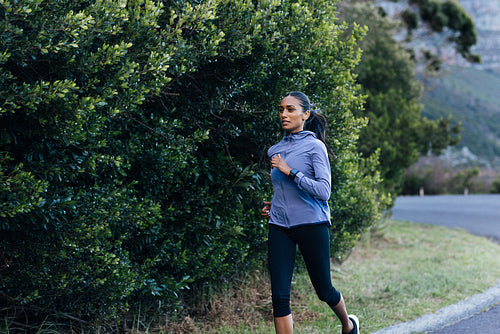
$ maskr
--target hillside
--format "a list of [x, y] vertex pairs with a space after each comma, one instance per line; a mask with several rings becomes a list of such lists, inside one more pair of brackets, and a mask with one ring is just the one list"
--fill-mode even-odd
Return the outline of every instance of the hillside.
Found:
[[456, 148], [463, 153], [461, 157], [473, 164], [489, 164], [500, 167], [500, 22], [497, 18], [500, 14], [500, 0], [483, 1], [477, 0], [460, 0], [461, 4], [474, 20], [478, 36], [478, 44], [472, 49], [481, 56], [484, 63], [476, 65], [467, 64], [462, 60], [453, 57], [442, 76], [436, 79], [423, 79], [426, 89], [422, 102], [424, 104], [423, 115], [431, 119], [452, 116], [454, 120], [461, 122], [464, 128], [461, 142]]
[[467, 159], [473, 164], [490, 164], [500, 167], [500, 75], [473, 67], [462, 67], [454, 66], [448, 68], [444, 75], [440, 78], [424, 80], [426, 89], [422, 102], [424, 106], [422, 115], [431, 119], [442, 117], [446, 118], [451, 116], [455, 122], [460, 121], [463, 127], [462, 138], [461, 142], [457, 145], [457, 149], [467, 155]]
[[[459, 56], [451, 45], [447, 41], [447, 31], [442, 35], [430, 34], [425, 29], [415, 32], [416, 37], [408, 46], [417, 50], [423, 48], [432, 50], [441, 56], [444, 63], [444, 69], [439, 78], [420, 77], [426, 89], [422, 102], [424, 106], [422, 115], [430, 119], [452, 116], [454, 121], [460, 121], [464, 127], [461, 143], [455, 148], [450, 149], [443, 158], [449, 160], [453, 164], [464, 163], [470, 165], [488, 165], [500, 168], [500, 22], [498, 18], [500, 14], [500, 0], [458, 0], [462, 6], [474, 20], [478, 37], [478, 42], [472, 49], [473, 53], [480, 54], [483, 63], [472, 65]], [[405, 1], [396, 2], [383, 0], [375, 2], [392, 16], [398, 16], [405, 7]], [[395, 37], [400, 40], [404, 39], [404, 34], [398, 33]]]
[[498, 18], [500, 15], [500, 0], [490, 0], [486, 1], [482, 0], [459, 0], [460, 3], [465, 10], [470, 14], [474, 21], [478, 35], [478, 42], [476, 46], [474, 46], [473, 50], [481, 55], [483, 62], [478, 68], [490, 70], [493, 69], [499, 72], [500, 68], [500, 22]]

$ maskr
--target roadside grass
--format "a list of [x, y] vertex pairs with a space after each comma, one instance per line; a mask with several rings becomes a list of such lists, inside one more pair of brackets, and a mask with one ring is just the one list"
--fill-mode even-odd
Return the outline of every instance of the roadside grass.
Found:
[[[484, 238], [474, 236], [462, 230], [453, 230], [436, 226], [396, 221], [384, 221], [365, 233], [344, 264], [332, 266], [332, 278], [334, 285], [343, 293], [349, 312], [356, 314], [360, 319], [360, 331], [367, 334], [398, 323], [408, 321], [479, 293], [496, 284], [500, 278], [500, 245]], [[140, 314], [125, 330], [131, 333], [194, 334], [274, 334], [269, 277], [265, 267], [243, 278], [239, 285], [220, 292], [212, 299], [193, 306], [188, 315], [182, 318], [145, 321]], [[292, 284], [292, 309], [294, 320], [294, 334], [341, 333], [341, 325], [327, 305], [318, 300], [302, 263], [299, 259]], [[41, 334], [58, 332], [56, 324], [47, 322], [35, 332]], [[8, 326], [8, 319], [4, 319], [5, 333], [23, 332]]]
[[[364, 235], [346, 262], [332, 267], [332, 278], [334, 285], [343, 293], [349, 312], [356, 314], [360, 319], [360, 328], [363, 333], [370, 333], [397, 323], [408, 321], [474, 295], [496, 284], [500, 278], [500, 245], [480, 237], [474, 236], [462, 230], [451, 230], [443, 227], [395, 221], [386, 221]], [[254, 334], [274, 333], [272, 320], [269, 281], [266, 268], [251, 275], [236, 289], [229, 289], [213, 299], [208, 312], [198, 312], [185, 319], [191, 333]], [[294, 333], [303, 334], [328, 333], [341, 333], [341, 325], [327, 305], [318, 300], [305, 270], [299, 268], [294, 274], [292, 290], [292, 310], [294, 318]], [[188, 333], [180, 329], [171, 324], [165, 328], [167, 333]]]

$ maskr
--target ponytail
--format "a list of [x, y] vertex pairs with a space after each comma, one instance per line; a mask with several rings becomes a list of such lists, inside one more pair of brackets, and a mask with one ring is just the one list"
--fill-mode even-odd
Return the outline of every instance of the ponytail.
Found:
[[310, 112], [310, 117], [305, 121], [304, 129], [315, 133], [317, 138], [322, 141], [325, 145], [327, 149], [328, 155], [334, 156], [333, 151], [329, 147], [326, 142], [326, 131], [328, 127], [327, 121], [325, 116], [320, 114], [315, 110]]

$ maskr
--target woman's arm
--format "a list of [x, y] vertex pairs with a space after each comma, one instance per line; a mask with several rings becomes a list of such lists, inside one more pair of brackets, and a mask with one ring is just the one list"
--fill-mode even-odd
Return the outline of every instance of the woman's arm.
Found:
[[320, 149], [316, 150], [312, 153], [312, 162], [314, 173], [314, 179], [308, 177], [302, 173], [298, 173], [294, 180], [300, 189], [319, 199], [327, 201], [331, 194], [331, 170], [327, 152], [325, 147], [321, 145]]
[[[317, 198], [325, 201], [329, 199], [331, 192], [331, 170], [326, 149], [314, 152], [312, 155], [312, 163], [315, 175], [314, 179], [307, 177], [304, 173], [299, 170], [294, 178], [294, 182], [297, 184], [299, 189]], [[279, 154], [271, 158], [271, 167], [276, 167], [283, 173], [286, 175], [290, 175], [290, 171], [293, 169], [283, 160]]]

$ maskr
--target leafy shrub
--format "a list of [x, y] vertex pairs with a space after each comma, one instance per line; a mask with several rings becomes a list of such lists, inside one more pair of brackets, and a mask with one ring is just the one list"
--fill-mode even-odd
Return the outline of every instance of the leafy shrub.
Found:
[[500, 192], [500, 176], [497, 176], [492, 183], [490, 190], [490, 193], [494, 193], [499, 194]]
[[347, 28], [334, 22], [335, 9], [330, 1], [318, 1], [313, 5], [300, 1], [200, 1], [196, 6], [184, 1], [79, 1], [60, 1], [50, 4], [29, 0], [0, 3], [0, 67], [1, 212], [0, 285], [3, 315], [16, 318], [21, 310], [30, 323], [51, 314], [100, 325], [141, 308], [146, 313], [179, 310], [192, 298], [234, 278], [243, 271], [260, 266], [265, 258], [266, 224], [259, 216], [262, 200], [271, 198], [265, 150], [280, 138], [276, 107], [282, 94], [290, 90], [302, 90], [321, 103], [331, 126], [329, 136], [336, 158], [332, 163], [333, 179], [332, 211], [335, 223], [332, 240], [334, 254], [338, 259], [377, 217], [385, 198], [376, 191], [379, 179], [375, 157], [365, 161], [355, 152], [358, 133], [367, 121], [353, 117], [353, 111], [362, 109], [362, 100], [351, 74], [360, 56], [354, 48], [363, 31], [356, 28], [351, 36], [339, 38]]

